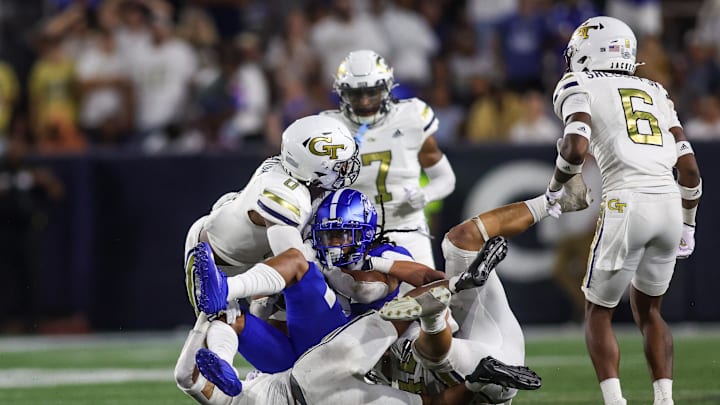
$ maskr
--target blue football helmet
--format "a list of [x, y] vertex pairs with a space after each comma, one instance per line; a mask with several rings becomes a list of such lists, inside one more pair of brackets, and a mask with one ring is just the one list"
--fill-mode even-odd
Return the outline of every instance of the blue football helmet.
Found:
[[375, 236], [377, 229], [377, 212], [367, 196], [359, 191], [345, 188], [335, 191], [324, 198], [317, 209], [312, 229], [313, 247], [317, 250], [319, 260], [323, 265], [340, 267], [359, 262], [363, 259]]

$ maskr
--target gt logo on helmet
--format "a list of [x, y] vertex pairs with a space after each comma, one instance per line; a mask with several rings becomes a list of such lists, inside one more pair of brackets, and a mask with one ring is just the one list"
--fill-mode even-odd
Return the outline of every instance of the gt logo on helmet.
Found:
[[592, 29], [602, 29], [605, 27], [601, 24], [597, 24], [599, 25], [587, 25], [581, 26], [578, 28], [573, 36], [578, 36], [584, 38], [582, 39], [587, 39], [588, 37], [589, 31]]
[[329, 159], [334, 160], [338, 158], [337, 154], [338, 149], [343, 150], [346, 148], [344, 144], [329, 144], [332, 142], [332, 138], [328, 137], [315, 137], [310, 140], [308, 146], [309, 151], [313, 154], [319, 156], [329, 156]]

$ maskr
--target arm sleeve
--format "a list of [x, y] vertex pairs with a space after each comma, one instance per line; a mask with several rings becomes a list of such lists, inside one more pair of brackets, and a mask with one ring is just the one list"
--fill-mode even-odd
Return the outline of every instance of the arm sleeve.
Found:
[[423, 169], [428, 177], [429, 181], [427, 185], [423, 189], [428, 201], [434, 201], [442, 199], [454, 191], [456, 180], [454, 172], [448, 160], [444, 154], [443, 157], [436, 163], [432, 166]]

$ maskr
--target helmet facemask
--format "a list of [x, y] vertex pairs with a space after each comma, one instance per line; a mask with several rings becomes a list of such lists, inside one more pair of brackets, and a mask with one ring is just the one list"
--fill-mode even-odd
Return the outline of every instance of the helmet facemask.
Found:
[[340, 98], [340, 109], [349, 120], [358, 125], [373, 125], [382, 121], [392, 107], [393, 100], [391, 92], [394, 85], [393, 69], [389, 67], [381, 56], [370, 50], [357, 50], [349, 53], [338, 68], [333, 85], [333, 89]]
[[[356, 190], [344, 188], [333, 192], [326, 196], [316, 209], [316, 213], [311, 227], [313, 247], [317, 250], [320, 262], [326, 266], [344, 267], [355, 270], [362, 266], [365, 255], [372, 245], [377, 229], [377, 212], [366, 195]], [[357, 266], [347, 266], [357, 262]]]

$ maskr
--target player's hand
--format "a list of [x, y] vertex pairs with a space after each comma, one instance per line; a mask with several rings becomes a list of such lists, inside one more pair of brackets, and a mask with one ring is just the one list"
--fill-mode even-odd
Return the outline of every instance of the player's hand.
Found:
[[553, 191], [548, 187], [545, 193], [546, 203], [546, 208], [548, 215], [554, 218], [559, 218], [562, 212], [559, 201], [562, 197], [564, 193], [564, 187], [561, 187], [558, 191]]
[[416, 209], [423, 209], [428, 202], [427, 197], [423, 191], [420, 187], [404, 187], [405, 193], [405, 201], [412, 207]]
[[686, 259], [693, 253], [695, 245], [695, 240], [694, 236], [695, 230], [695, 226], [683, 224], [682, 236], [678, 250], [677, 257], [679, 259]]

